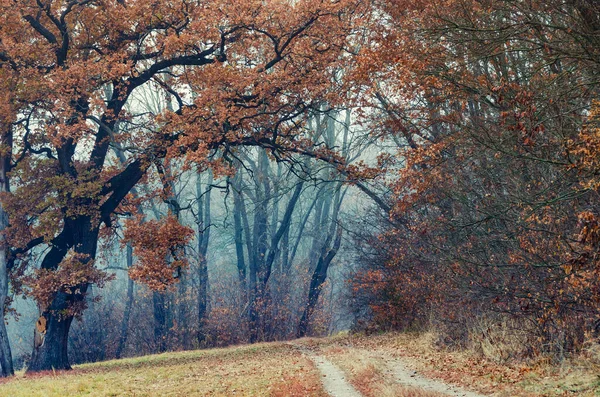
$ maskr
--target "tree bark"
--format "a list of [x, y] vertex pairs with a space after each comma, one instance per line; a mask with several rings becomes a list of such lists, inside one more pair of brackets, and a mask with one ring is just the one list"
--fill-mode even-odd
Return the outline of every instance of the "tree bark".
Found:
[[233, 216], [234, 220], [234, 238], [236, 250], [238, 277], [240, 287], [244, 294], [246, 293], [246, 267], [244, 255], [243, 236], [242, 214], [241, 193], [238, 189], [234, 179], [239, 178], [240, 172], [234, 176], [233, 190], [234, 212]]
[[267, 297], [265, 285], [262, 282], [266, 275], [265, 267], [266, 255], [268, 247], [268, 203], [270, 199], [270, 186], [268, 180], [268, 159], [265, 153], [261, 152], [260, 154], [258, 167], [255, 168], [255, 175], [256, 179], [253, 227], [253, 247], [254, 251], [250, 257], [249, 269], [250, 273], [249, 314], [250, 342], [254, 343], [259, 341], [264, 333], [261, 324], [261, 315], [264, 311]]
[[338, 251], [341, 243], [343, 229], [338, 224], [338, 220], [339, 212], [345, 195], [345, 191], [342, 195], [341, 185], [336, 188], [335, 198], [328, 197], [327, 212], [322, 214], [323, 218], [329, 215], [329, 207], [332, 201], [334, 202], [333, 209], [330, 220], [330, 224], [326, 239], [322, 244], [319, 250], [317, 264], [311, 278], [309, 289], [308, 299], [297, 329], [297, 337], [302, 337], [306, 336], [311, 317], [316, 307], [323, 286], [327, 277], [328, 268]]
[[154, 291], [152, 295], [153, 297], [154, 335], [155, 348], [158, 352], [162, 352], [166, 351], [167, 343], [167, 328], [168, 330], [167, 322], [167, 300], [168, 298], [166, 292], [160, 292]]
[[264, 268], [265, 267], [263, 276], [260, 281], [263, 289], [265, 289], [271, 274], [276, 255], [279, 251], [279, 243], [284, 236], [289, 230], [291, 223], [293, 213], [299, 198], [301, 194], [304, 183], [304, 181], [300, 181], [296, 186], [292, 195], [288, 203], [280, 226], [274, 233], [270, 244], [269, 253], [265, 262]]

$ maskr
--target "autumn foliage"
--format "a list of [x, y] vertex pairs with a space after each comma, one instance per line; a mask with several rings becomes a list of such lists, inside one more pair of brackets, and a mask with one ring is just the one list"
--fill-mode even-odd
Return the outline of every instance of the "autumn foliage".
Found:
[[[84, 283], [93, 283], [102, 288], [106, 282], [112, 280], [114, 276], [94, 267], [94, 263], [89, 258], [82, 254], [71, 253], [64, 259], [56, 270], [41, 269], [37, 269], [33, 275], [25, 278], [26, 285], [30, 288], [30, 295], [33, 296], [41, 307], [48, 307], [51, 303], [56, 292], [60, 291], [69, 294], [77, 294], [79, 286]], [[74, 305], [69, 308], [69, 313], [74, 314], [81, 314], [85, 306], [81, 305], [77, 306]]]
[[381, 46], [371, 50], [380, 55], [385, 83], [365, 82], [378, 116], [371, 119], [376, 132], [397, 145], [396, 162], [387, 174], [393, 208], [389, 221], [372, 240], [365, 256], [366, 269], [353, 281], [356, 299], [370, 306], [371, 320], [379, 327], [403, 328], [432, 322], [445, 333], [448, 343], [466, 344], [478, 317], [511, 318], [527, 323], [529, 352], [575, 350], [595, 331], [600, 299], [598, 277], [598, 139], [597, 71], [598, 9], [594, 2], [557, 2], [451, 1], [407, 3], [392, 0], [383, 4], [390, 24], [382, 27]]
[[136, 265], [129, 270], [129, 276], [134, 280], [144, 283], [154, 290], [162, 290], [174, 284], [181, 273], [189, 265], [184, 249], [193, 235], [193, 230], [188, 227], [181, 225], [175, 216], [170, 215], [163, 219], [144, 221], [140, 218], [128, 219], [125, 223], [125, 231], [123, 244], [130, 243], [134, 248], [134, 253], [138, 259]]

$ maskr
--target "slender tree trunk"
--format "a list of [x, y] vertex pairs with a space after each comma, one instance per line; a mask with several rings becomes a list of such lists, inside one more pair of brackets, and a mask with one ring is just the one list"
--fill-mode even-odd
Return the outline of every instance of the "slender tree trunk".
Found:
[[[152, 294], [154, 329], [153, 328], [155, 349], [159, 352], [163, 352], [166, 351], [167, 341], [167, 331], [169, 328], [167, 324], [168, 320], [167, 306], [168, 304], [168, 292], [166, 291], [158, 292], [154, 290]], [[156, 206], [154, 202], [152, 202], [151, 209], [155, 218], [156, 219], [160, 219], [162, 214], [161, 213]], [[171, 211], [173, 208], [170, 203], [169, 206]], [[179, 213], [175, 213], [177, 217]]]
[[294, 263], [294, 259], [295, 259], [298, 248], [303, 237], [305, 236], [304, 231], [308, 222], [308, 220], [315, 206], [319, 200], [318, 197], [324, 189], [322, 188], [317, 191], [317, 197], [312, 200], [311, 204], [305, 214], [299, 226], [298, 235], [297, 235], [289, 258], [289, 262], [290, 266]]
[[310, 320], [318, 302], [319, 296], [326, 279], [328, 269], [339, 248], [341, 241], [342, 229], [338, 228], [336, 239], [332, 248], [326, 251], [319, 259], [315, 270], [312, 275], [307, 303], [304, 310], [299, 323], [297, 333], [297, 337], [304, 337], [307, 333]]
[[290, 264], [289, 259], [290, 253], [289, 244], [290, 230], [289, 226], [285, 231], [281, 243], [281, 269], [281, 274], [289, 274]]
[[198, 329], [197, 338], [199, 344], [203, 344], [206, 339], [205, 327], [209, 308], [208, 286], [208, 274], [207, 257], [210, 234], [211, 212], [211, 195], [212, 173], [209, 172], [206, 191], [202, 193], [200, 175], [197, 176], [196, 194], [198, 199], [198, 246], [199, 262], [198, 275], [199, 279], [198, 298]]
[[166, 292], [159, 292], [155, 291], [153, 294], [153, 305], [154, 327], [154, 337], [155, 347], [159, 353], [166, 351], [167, 342], [166, 338], [167, 328], [167, 310], [166, 303], [167, 299]]
[[264, 267], [264, 274], [260, 281], [265, 290], [270, 277], [276, 256], [280, 252], [279, 245], [281, 240], [289, 230], [291, 224], [293, 212], [300, 197], [303, 188], [304, 182], [302, 181], [296, 185], [292, 196], [287, 204], [286, 209], [279, 228], [274, 231], [270, 244], [269, 252], [266, 259]]
[[[117, 358], [121, 358], [128, 337], [129, 323], [130, 316], [134, 298], [134, 283], [132, 279], [128, 276], [127, 292], [126, 303], [122, 320], [120, 334], [119, 343], [115, 354]], [[131, 245], [127, 243], [126, 252], [126, 260], [127, 268], [130, 269], [133, 263], [133, 250]]]
[[[327, 277], [329, 266], [337, 253], [341, 244], [342, 229], [338, 224], [338, 216], [345, 193], [341, 194], [341, 186], [337, 186], [333, 208], [331, 216], [329, 229], [327, 233], [327, 237], [321, 246], [318, 256], [317, 264], [312, 274], [309, 288], [308, 299], [297, 329], [297, 337], [301, 337], [306, 336], [311, 317], [317, 305], [320, 294]], [[328, 197], [327, 212], [322, 215], [327, 217], [332, 199]]]
[[[255, 320], [255, 310], [254, 306], [256, 287], [256, 268], [254, 260], [254, 250], [253, 243], [243, 191], [242, 180], [242, 171], [239, 169], [232, 181], [234, 204], [234, 221], [236, 229], [236, 251], [238, 262], [238, 276], [240, 280], [242, 291], [245, 297], [245, 307], [241, 314], [246, 314], [247, 321], [249, 325], [249, 341], [256, 339], [252, 325]], [[244, 261], [243, 243], [245, 241], [247, 256], [247, 262]]]
[[[11, 350], [10, 346], [4, 318], [6, 301], [8, 296], [8, 247], [2, 232], [8, 227], [8, 217], [4, 210], [0, 201], [0, 364], [2, 376], [10, 376], [14, 375]], [[0, 191], [6, 193], [10, 191], [9, 179], [7, 173], [10, 167], [10, 149], [7, 155], [0, 156]], [[12, 148], [12, 140], [10, 136], [10, 131], [2, 135], [2, 144], [8, 148]]]
[[189, 316], [188, 305], [189, 303], [187, 298], [188, 294], [188, 275], [186, 271], [182, 271], [177, 284], [177, 297], [173, 300], [176, 307], [171, 310], [177, 310], [177, 325], [176, 329], [179, 337], [178, 344], [175, 348], [180, 348], [187, 350], [191, 348], [191, 344], [189, 328]]
[[[237, 191], [235, 183], [234, 184], [233, 200], [234, 202], [234, 212], [233, 216], [234, 220], [234, 236], [236, 251], [238, 278], [241, 290], [246, 294], [246, 267], [244, 255], [243, 238], [243, 233], [241, 201], [241, 192]], [[239, 173], [233, 178], [238, 178]]]
[[206, 323], [208, 308], [208, 274], [206, 258], [202, 257], [200, 259], [198, 277], [199, 275], [198, 307], [198, 333], [197, 338], [199, 344], [203, 344], [206, 339]]
[[254, 256], [250, 268], [251, 289], [250, 298], [250, 327], [251, 343], [257, 342], [260, 338], [260, 314], [264, 307], [265, 291], [262, 281], [264, 277], [264, 270], [265, 256], [267, 249], [267, 221], [266, 208], [260, 204], [255, 208], [254, 227], [254, 235], [255, 237], [253, 245], [255, 248]]

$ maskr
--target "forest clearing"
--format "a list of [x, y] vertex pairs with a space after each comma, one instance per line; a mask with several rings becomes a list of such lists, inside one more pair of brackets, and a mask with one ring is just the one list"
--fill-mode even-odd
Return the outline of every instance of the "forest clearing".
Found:
[[[478, 397], [487, 396], [505, 397], [514, 396], [596, 396], [600, 392], [599, 357], [584, 357], [559, 365], [546, 361], [499, 364], [470, 352], [453, 352], [435, 347], [433, 334], [412, 334], [344, 335], [328, 338], [306, 338], [290, 342], [274, 342], [207, 350], [168, 353], [74, 366], [73, 371], [60, 371], [29, 375], [19, 373], [13, 378], [0, 383], [0, 395], [9, 397], [110, 396], [281, 396], [433, 397], [452, 396]], [[342, 378], [328, 384], [328, 378], [337, 374], [319, 370], [319, 363], [325, 360], [333, 364], [342, 374]], [[399, 376], [398, 371], [407, 373]]]

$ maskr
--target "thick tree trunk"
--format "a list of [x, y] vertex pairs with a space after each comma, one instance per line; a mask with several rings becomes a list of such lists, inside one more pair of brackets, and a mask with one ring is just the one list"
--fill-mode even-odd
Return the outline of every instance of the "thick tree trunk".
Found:
[[68, 295], [62, 292], [58, 292], [49, 309], [43, 312], [36, 326], [34, 338], [34, 346], [31, 361], [26, 372], [34, 372], [52, 370], [67, 370], [71, 369], [68, 358], [68, 336], [73, 317], [74, 316], [61, 314], [68, 310]]
[[[0, 330], [0, 360], [1, 374], [3, 377], [15, 375], [12, 360], [12, 355], [4, 318], [5, 308], [5, 304], [8, 293], [8, 281], [7, 262], [7, 258], [5, 250], [1, 250], [0, 253]], [[0, 217], [4, 214], [0, 213]]]
[[14, 371], [12, 359], [12, 355], [10, 345], [6, 328], [3, 318], [0, 324], [0, 356], [1, 376], [6, 377], [14, 375]]
[[[57, 292], [49, 306], [43, 309], [34, 333], [34, 344], [31, 361], [26, 372], [35, 372], [49, 370], [66, 370], [71, 369], [68, 358], [68, 336], [74, 313], [82, 303], [85, 297], [89, 284], [84, 283], [70, 288], [69, 294], [63, 291]], [[98, 228], [92, 228], [89, 216], [75, 219], [70, 219], [64, 227], [63, 232], [71, 243], [62, 245], [57, 243], [45, 256], [41, 266], [43, 269], [56, 270], [67, 253], [69, 246], [74, 246], [76, 253], [87, 255], [89, 261], [95, 259], [98, 237]], [[63, 240], [58, 238], [54, 240], [58, 242]]]

